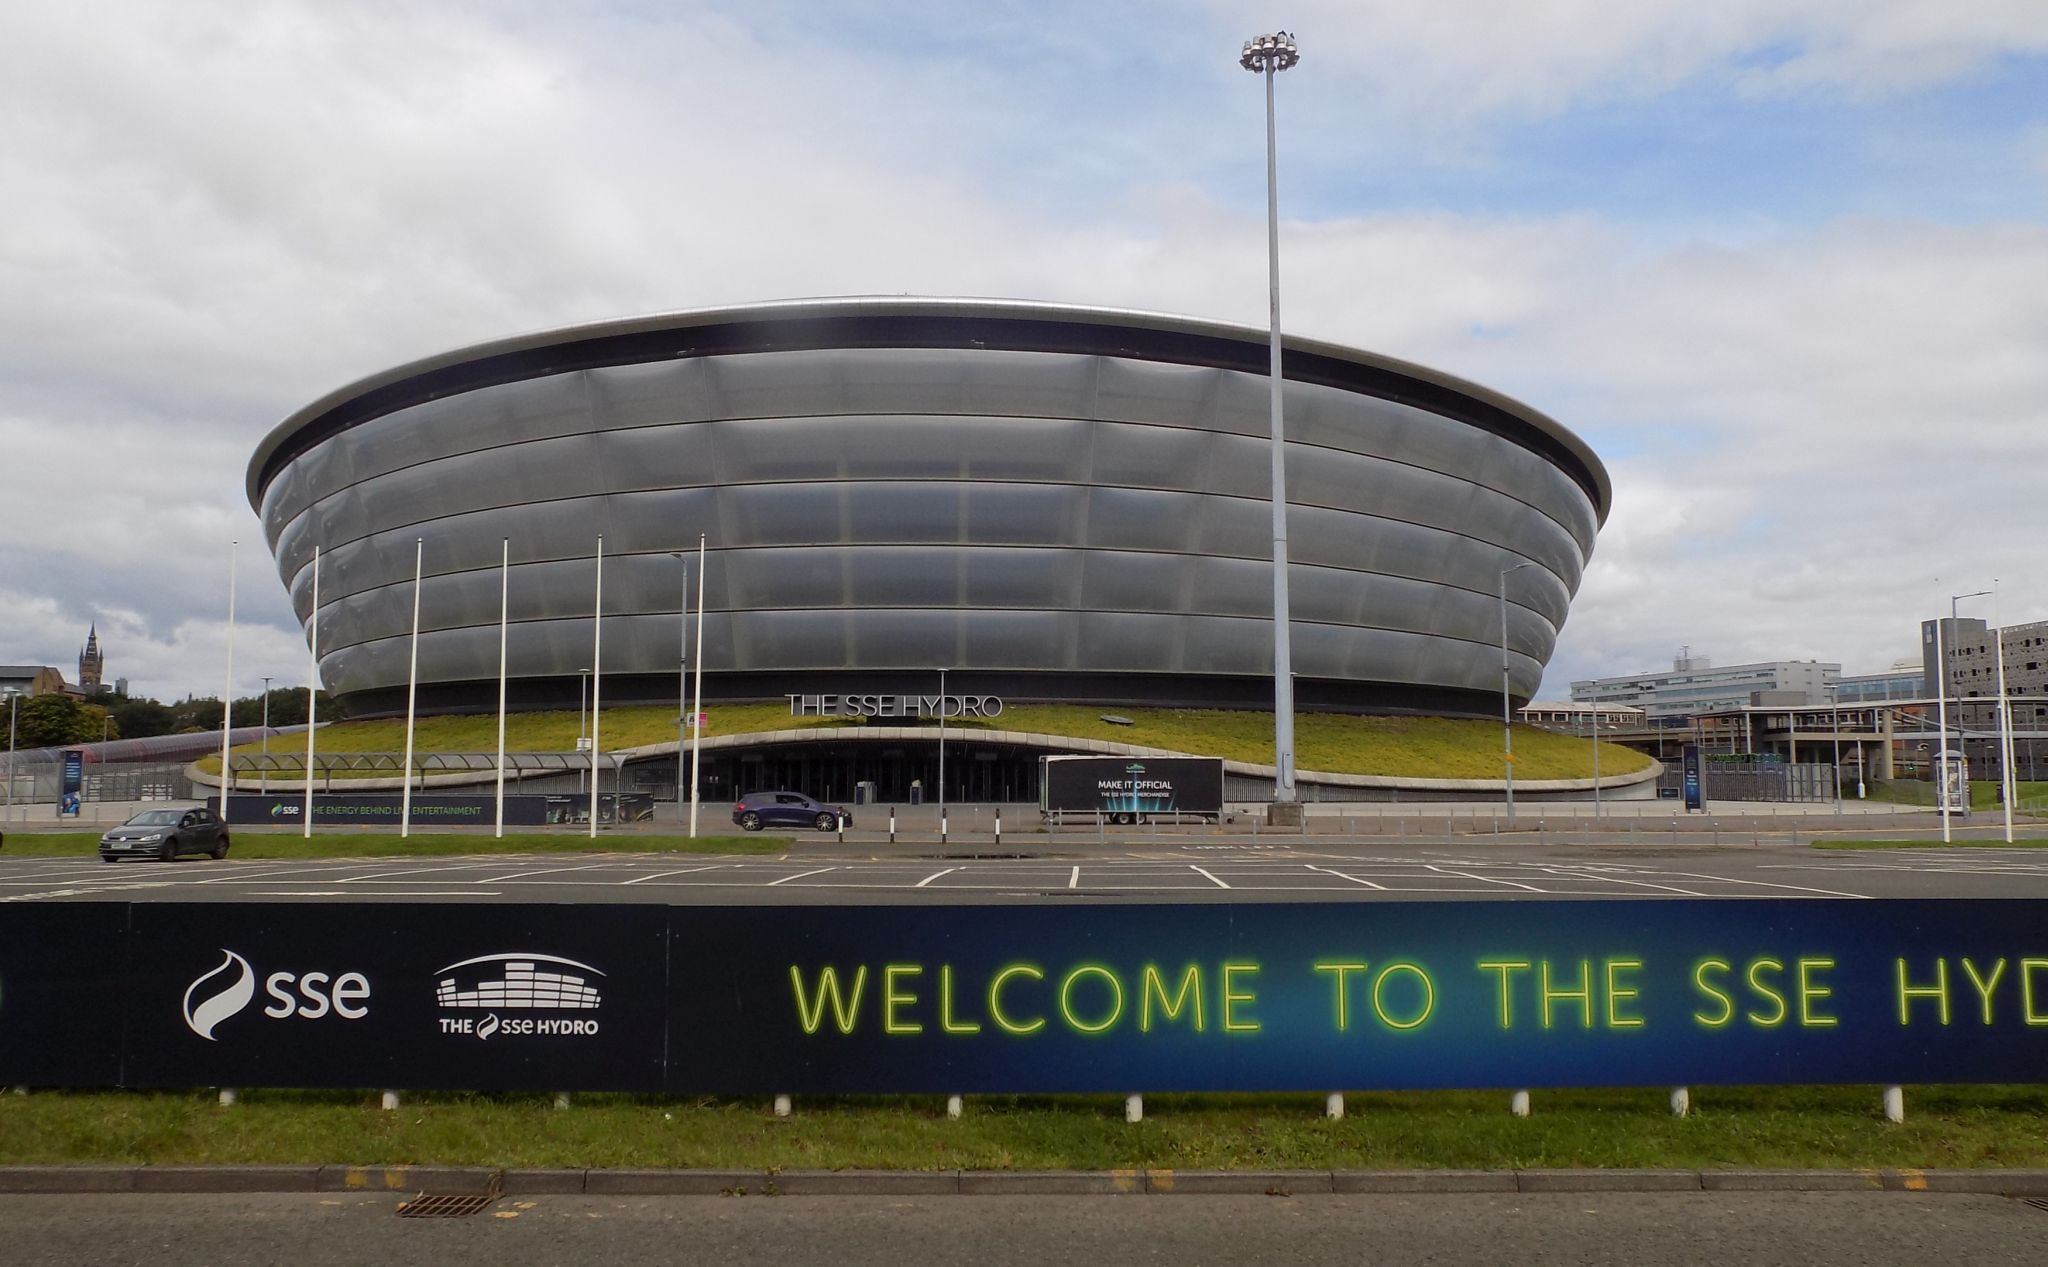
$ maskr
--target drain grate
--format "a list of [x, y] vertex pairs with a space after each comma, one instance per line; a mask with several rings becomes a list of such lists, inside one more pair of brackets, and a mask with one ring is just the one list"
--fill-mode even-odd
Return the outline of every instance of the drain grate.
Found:
[[498, 1199], [497, 1194], [422, 1194], [398, 1206], [397, 1213], [400, 1218], [435, 1218], [448, 1219], [468, 1217], [485, 1210]]

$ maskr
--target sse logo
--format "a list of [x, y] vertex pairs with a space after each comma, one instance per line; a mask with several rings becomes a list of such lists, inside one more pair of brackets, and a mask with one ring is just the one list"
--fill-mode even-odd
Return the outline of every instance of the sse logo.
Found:
[[[318, 1019], [331, 1015], [351, 1022], [367, 1016], [371, 987], [363, 973], [346, 972], [336, 976], [323, 972], [273, 972], [264, 979], [265, 994], [273, 1001], [261, 1009], [264, 1017]], [[255, 997], [255, 971], [245, 957], [224, 948], [224, 963], [193, 981], [183, 996], [182, 1013], [189, 1030], [205, 1040], [218, 1041], [213, 1030], [248, 1007]]]

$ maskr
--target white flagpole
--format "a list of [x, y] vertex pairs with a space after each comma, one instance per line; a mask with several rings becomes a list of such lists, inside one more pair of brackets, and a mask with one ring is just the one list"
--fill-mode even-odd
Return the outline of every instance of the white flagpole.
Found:
[[401, 838], [409, 837], [417, 682], [417, 658], [420, 613], [423, 551], [423, 538], [416, 538], [416, 562], [405, 739], [405, 756], [402, 780]]
[[692, 715], [690, 816], [689, 835], [694, 839], [697, 835], [699, 796], [699, 774], [701, 758], [703, 643], [705, 580], [705, 535], [700, 533], [696, 614], [696, 645]]
[[1947, 670], [1943, 628], [1937, 616], [1936, 631], [1938, 728], [1940, 733], [1936, 747], [1935, 785], [1936, 803], [1941, 824], [1943, 844], [1951, 843], [1951, 817], [1947, 810], [1946, 794], [1948, 768], [1945, 758], [1947, 740], [1946, 723], [1946, 682]]
[[226, 655], [226, 681], [224, 686], [221, 743], [221, 777], [220, 816], [223, 822], [228, 821], [232, 779], [230, 771], [229, 738], [233, 692], [233, 660], [238, 539], [231, 542]]
[[498, 699], [496, 801], [495, 836], [502, 839], [504, 832], [505, 748], [507, 689], [509, 598], [509, 537], [502, 540], [501, 581], [500, 664]]
[[315, 748], [316, 741], [315, 710], [319, 680], [318, 635], [320, 547], [316, 544], [313, 557], [312, 610], [310, 621], [310, 662], [307, 692], [307, 748], [305, 778], [305, 801], [303, 811], [302, 835], [310, 840], [313, 824]]
[[597, 834], [599, 798], [599, 755], [600, 749], [599, 703], [601, 695], [601, 640], [603, 537], [598, 535], [596, 551], [596, 585], [594, 603], [590, 725], [591, 752], [590, 756], [591, 776], [588, 835], [593, 840]]
[[2013, 772], [2013, 752], [2009, 703], [2006, 686], [2001, 624], [1998, 608], [1998, 580], [1994, 578], [1993, 592], [1993, 623], [1995, 627], [1995, 652], [1997, 660], [1997, 683], [2000, 729], [2001, 796], [2004, 810], [2004, 837], [2007, 844], [2013, 843], [2013, 804], [2016, 788]]

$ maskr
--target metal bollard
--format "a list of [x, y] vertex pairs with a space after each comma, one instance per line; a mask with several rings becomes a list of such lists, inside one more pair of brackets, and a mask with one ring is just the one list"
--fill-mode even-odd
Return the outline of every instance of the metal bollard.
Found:
[[997, 807], [994, 814], [994, 844], [999, 850], [1001, 843], [1002, 824], [1001, 819], [1001, 808]]
[[947, 813], [942, 811], [940, 817], [940, 827], [941, 841], [942, 845], [946, 843], [948, 838], [948, 820]]
[[895, 809], [892, 807], [889, 814], [889, 843], [896, 843], [896, 816]]
[[839, 844], [844, 844], [845, 831], [847, 819], [846, 815], [842, 814], [838, 816], [837, 840]]

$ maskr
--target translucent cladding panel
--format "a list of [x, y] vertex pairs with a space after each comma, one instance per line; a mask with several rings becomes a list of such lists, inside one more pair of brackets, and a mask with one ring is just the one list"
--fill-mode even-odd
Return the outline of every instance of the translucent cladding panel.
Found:
[[605, 488], [626, 491], [712, 485], [718, 482], [713, 441], [714, 423], [676, 423], [605, 432], [593, 440]]
[[1084, 611], [1078, 614], [1077, 663], [1093, 671], [1170, 671], [1182, 668], [1181, 638], [1190, 618], [1172, 615]]
[[[1273, 609], [1273, 571], [1269, 560], [1238, 559], [1191, 555], [1189, 562], [1191, 572], [1188, 599], [1189, 610], [1210, 615], [1223, 615], [1270, 619]], [[1290, 568], [1291, 586], [1297, 570]]]
[[721, 468], [729, 477], [767, 480], [953, 478], [1054, 480], [1079, 481], [1086, 471], [1086, 423], [1064, 419], [1003, 418], [985, 415], [901, 415], [861, 414], [813, 418], [754, 419], [720, 424]]
[[1093, 398], [1101, 361], [1097, 356], [988, 350], [960, 352], [926, 353], [958, 358], [965, 371], [966, 397], [975, 409], [995, 414], [1060, 418], [1082, 418], [1088, 416], [1088, 402]]
[[599, 368], [585, 372], [585, 382], [595, 426], [611, 431], [701, 422], [715, 417], [706, 383], [709, 371], [704, 357]]
[[783, 607], [804, 608], [844, 607], [848, 605], [846, 573], [849, 550], [842, 547], [824, 548], [780, 547], [724, 552], [718, 572], [724, 582], [719, 591], [722, 605], [747, 610]]
[[747, 670], [844, 668], [858, 662], [851, 658], [854, 613], [839, 610], [733, 612], [732, 621], [736, 642], [734, 667]]
[[1216, 617], [1185, 618], [1181, 626], [1181, 654], [1173, 667], [1188, 672], [1241, 675], [1271, 675], [1273, 634], [1269, 608], [1267, 619]]
[[721, 543], [740, 545], [777, 545], [845, 542], [848, 538], [845, 484], [791, 484], [728, 487], [720, 490], [718, 504]]
[[852, 630], [850, 644], [833, 664], [878, 668], [930, 668], [961, 663], [960, 615], [954, 612], [898, 609], [878, 611], [855, 611], [846, 616]]
[[1216, 438], [1211, 432], [1168, 426], [1101, 422], [1094, 425], [1092, 480], [1099, 484], [1191, 490], [1206, 489], [1205, 475]]
[[966, 540], [979, 544], [1071, 544], [1078, 539], [1086, 489], [1057, 485], [979, 483], [961, 486], [964, 497]]
[[1079, 615], [1066, 611], [981, 611], [966, 613], [962, 620], [963, 663], [985, 669], [1068, 669], [1076, 667], [1076, 646]]
[[[1189, 526], [1191, 530], [1184, 540], [1188, 549], [1206, 555], [1261, 559], [1271, 559], [1272, 527], [1271, 505], [1269, 501], [1219, 496], [1188, 498], [1193, 505]], [[1290, 537], [1300, 532], [1303, 518], [1299, 509], [1290, 509]]]
[[[950, 483], [889, 482], [840, 485], [837, 493], [846, 501], [850, 540], [865, 543], [910, 543], [959, 541], [963, 535], [964, 504], [970, 495], [967, 486]], [[831, 486], [813, 485], [818, 490]]]
[[[581, 512], [572, 530], [549, 537], [549, 544], [565, 554], [593, 552], [595, 532], [603, 528], [608, 554], [644, 553], [661, 554], [678, 550], [694, 551], [700, 534], [707, 534], [715, 544], [725, 544], [725, 526], [718, 512], [722, 490], [711, 488], [646, 490], [608, 495], [600, 500], [574, 502]], [[515, 538], [515, 550], [522, 543]]]
[[830, 349], [710, 357], [704, 360], [711, 402], [722, 417], [743, 419], [827, 415], [846, 411], [845, 367], [840, 352]]
[[1184, 426], [1195, 425], [1213, 412], [1215, 395], [1228, 371], [1202, 366], [1179, 365], [1106, 357], [1102, 358], [1093, 416], [1106, 419]]
[[258, 514], [268, 540], [274, 544], [287, 524], [302, 512], [310, 499], [306, 493], [303, 470], [297, 458], [283, 466], [265, 487], [259, 503]]
[[1082, 575], [1081, 608], [1097, 611], [1177, 612], [1186, 610], [1189, 586], [1187, 574], [1194, 561], [1183, 555], [1090, 550], [1079, 553]]
[[312, 482], [315, 496], [333, 492], [347, 482], [358, 482], [423, 463], [495, 448], [585, 433], [593, 427], [587, 377], [579, 371], [487, 387], [411, 406], [351, 428], [333, 441], [348, 458], [348, 469], [334, 468], [334, 479], [317, 472]]
[[[1215, 494], [1269, 501], [1271, 488], [1270, 443], [1264, 436], [1252, 437], [1215, 433], [1208, 444], [1208, 460], [1201, 490]], [[1290, 445], [1290, 468], [1295, 455]]]
[[860, 609], [884, 608], [955, 607], [961, 602], [963, 561], [957, 550], [901, 547], [896, 548], [862, 548], [849, 551], [846, 562], [851, 604]]
[[1070, 550], [1018, 547], [978, 547], [964, 552], [966, 602], [973, 607], [1006, 607], [1024, 609], [1067, 609], [1079, 603], [1079, 580], [1082, 555]]
[[587, 436], [576, 436], [533, 442], [440, 460], [386, 475], [357, 486], [355, 492], [368, 524], [378, 529], [419, 522], [474, 510], [586, 495], [599, 491], [592, 444]]
[[1216, 499], [1169, 491], [1096, 487], [1088, 490], [1085, 544], [1093, 548], [1162, 551], [1184, 551], [1196, 537], [1198, 521], [1209, 513]]

